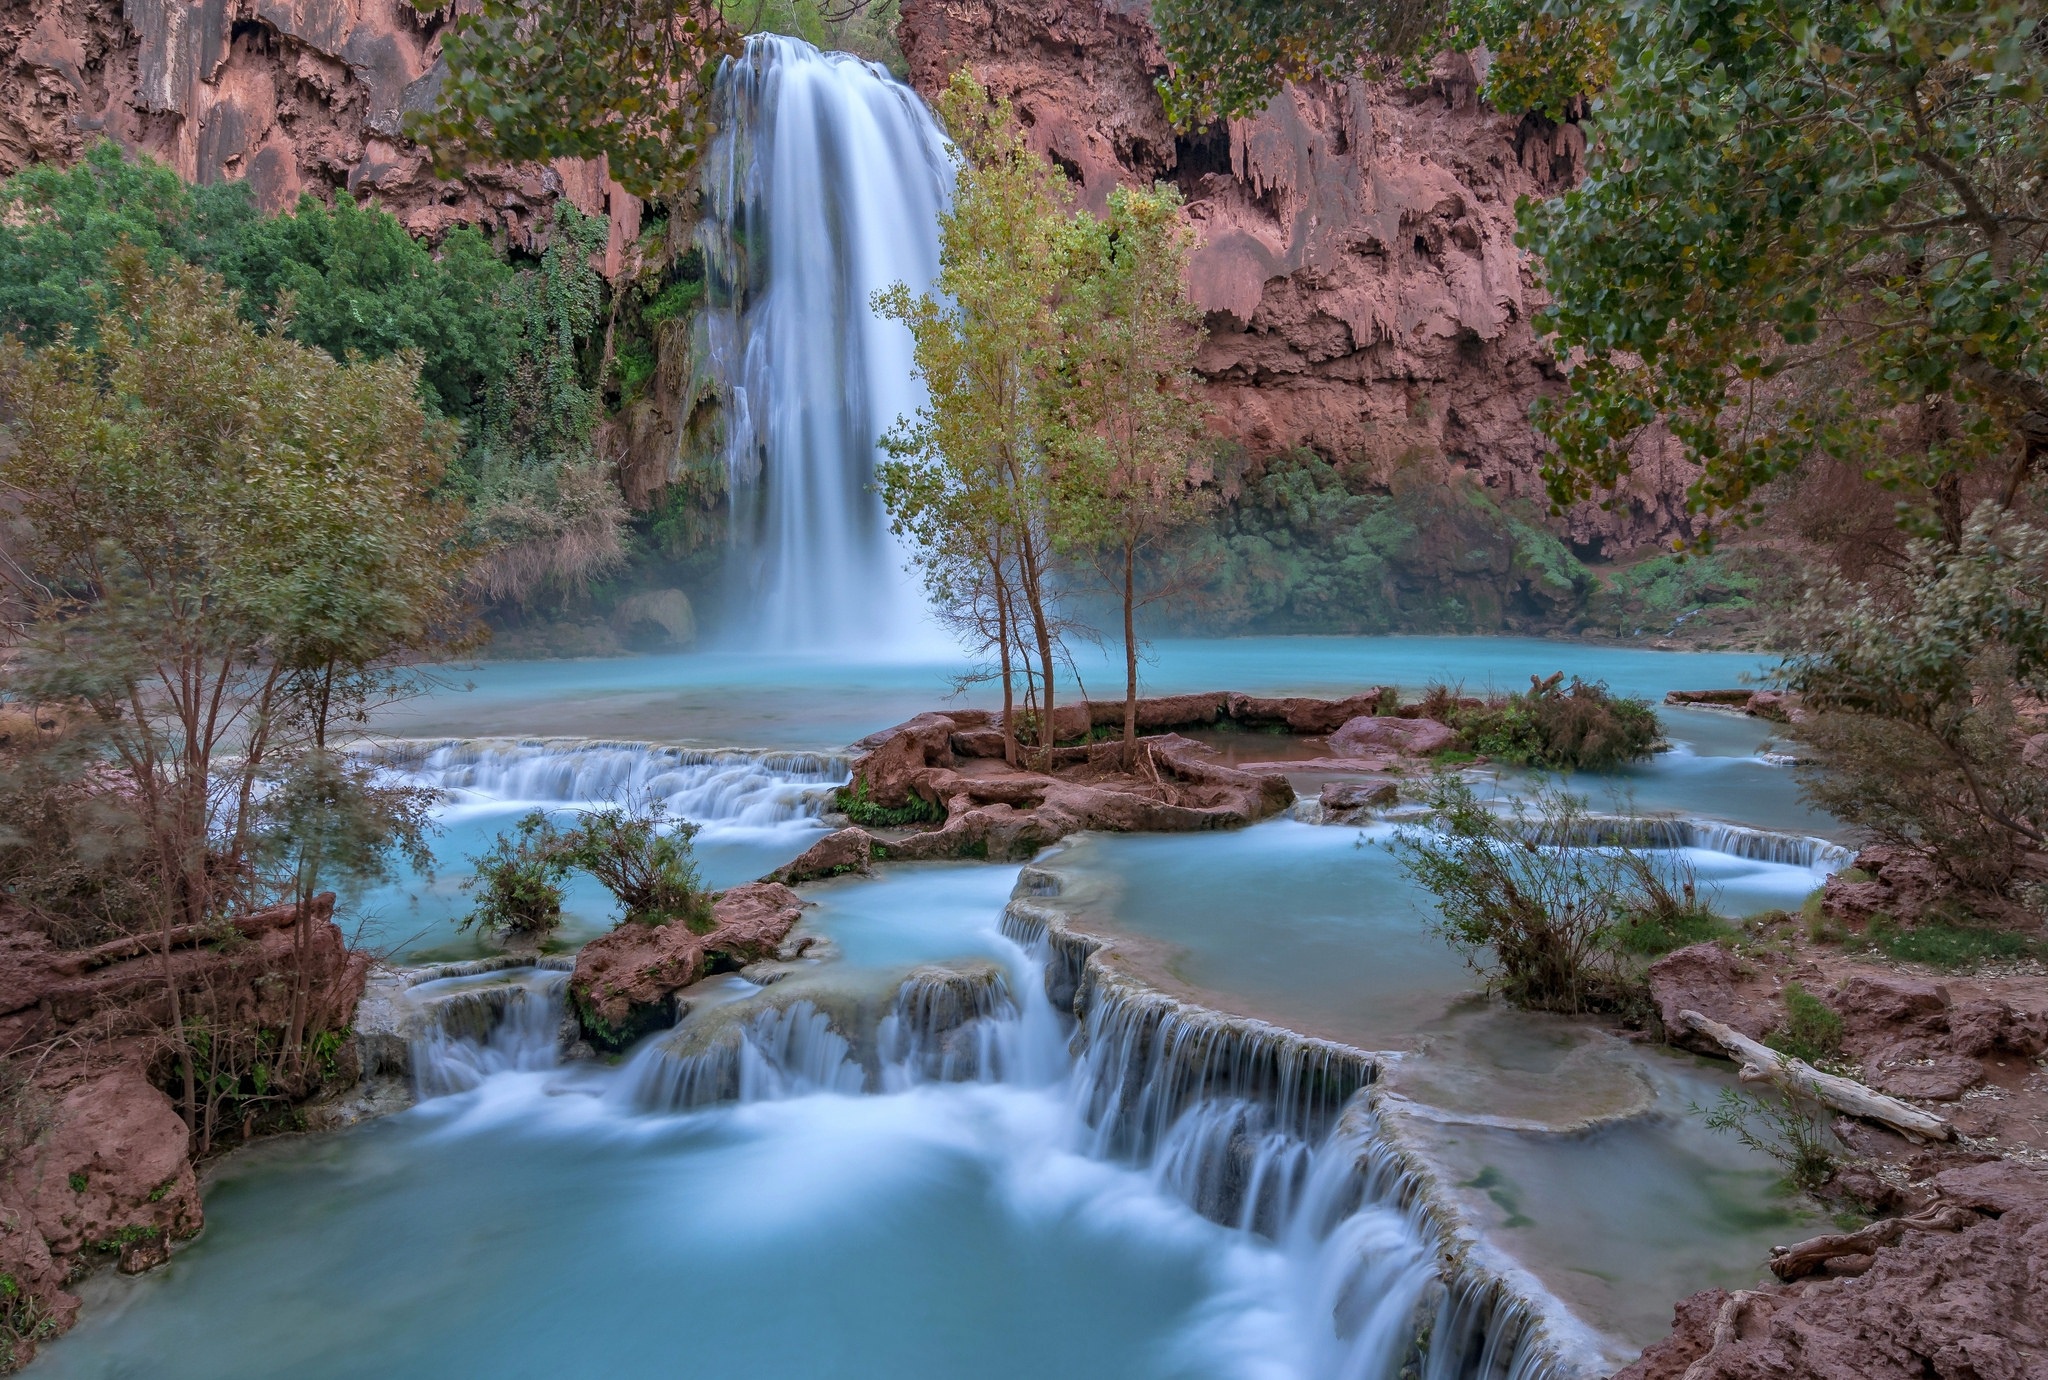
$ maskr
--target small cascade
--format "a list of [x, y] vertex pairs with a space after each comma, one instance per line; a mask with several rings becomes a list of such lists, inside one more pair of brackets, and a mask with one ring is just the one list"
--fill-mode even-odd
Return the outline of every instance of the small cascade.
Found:
[[757, 1102], [827, 1092], [854, 1094], [864, 1091], [868, 1079], [850, 1040], [835, 1028], [829, 1015], [811, 1001], [803, 998], [784, 1005], [768, 1005], [707, 1032], [687, 1030], [645, 1046], [635, 1057], [622, 1089], [635, 1106], [656, 1111], [688, 1111], [728, 1102]]
[[1095, 1129], [1097, 1154], [1149, 1162], [1184, 1115], [1199, 1102], [1254, 1103], [1260, 1108], [1260, 1135], [1276, 1133], [1307, 1143], [1323, 1138], [1352, 1097], [1374, 1079], [1374, 1065], [1364, 1052], [1331, 1042], [1312, 1039], [1261, 1022], [1227, 1016], [1190, 1005], [1091, 967], [1076, 1001], [1082, 1021], [1082, 1069], [1076, 1086], [1085, 1121]]
[[922, 1082], [1001, 1082], [1015, 1073], [1019, 1058], [1015, 1047], [1021, 1011], [1002, 969], [992, 962], [969, 968], [930, 966], [913, 971], [898, 988], [890, 1009], [878, 1025], [876, 1040], [884, 1091], [897, 1091]]
[[943, 131], [915, 93], [872, 63], [785, 37], [758, 33], [719, 71], [715, 99], [720, 136], [708, 151], [702, 180], [706, 211], [699, 233], [710, 288], [700, 351], [723, 395], [734, 545], [730, 572], [753, 611], [744, 624], [749, 645], [864, 654], [943, 648], [871, 484], [882, 434], [922, 405], [907, 328], [876, 316], [872, 297], [899, 282], [922, 293], [938, 271], [938, 218], [950, 198], [954, 172]]
[[1847, 866], [1853, 857], [1852, 849], [1822, 838], [1752, 828], [1708, 820], [1666, 816], [1615, 816], [1587, 816], [1564, 837], [1553, 827], [1541, 827], [1532, 832], [1532, 841], [1542, 845], [1582, 847], [1629, 847], [1645, 850], [1695, 849], [1720, 853], [1753, 861], [1830, 871]]
[[848, 759], [834, 754], [697, 749], [644, 743], [567, 739], [454, 739], [386, 743], [367, 750], [372, 759], [410, 783], [439, 791], [459, 802], [510, 802], [565, 805], [654, 799], [664, 802], [673, 813], [703, 823], [744, 827], [768, 827], [816, 817], [827, 808], [831, 790], [849, 779]]
[[410, 1002], [421, 1009], [424, 1029], [411, 1040], [409, 1058], [416, 1095], [422, 1100], [472, 1090], [487, 1077], [504, 1072], [546, 1070], [559, 1064], [566, 1012], [568, 972], [537, 970], [511, 972], [485, 985], [465, 984], [461, 978], [423, 984], [407, 994]]

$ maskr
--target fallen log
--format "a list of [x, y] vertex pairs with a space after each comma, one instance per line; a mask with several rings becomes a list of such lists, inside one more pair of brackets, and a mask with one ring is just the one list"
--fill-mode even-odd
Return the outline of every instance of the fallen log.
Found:
[[1820, 1270], [1828, 1261], [1845, 1256], [1874, 1255], [1879, 1249], [1896, 1244], [1908, 1231], [1955, 1232], [1982, 1220], [1979, 1215], [1954, 1204], [1939, 1204], [1915, 1215], [1879, 1220], [1853, 1232], [1827, 1234], [1787, 1247], [1773, 1247], [1768, 1266], [1779, 1279], [1790, 1282]]
[[1951, 1140], [1954, 1136], [1953, 1127], [1942, 1118], [1903, 1101], [1875, 1092], [1856, 1080], [1822, 1072], [1804, 1062], [1778, 1052], [1728, 1026], [1688, 1009], [1680, 1012], [1680, 1020], [1716, 1041], [1743, 1065], [1738, 1076], [1745, 1082], [1767, 1081], [1843, 1114], [1889, 1126], [1915, 1142]]

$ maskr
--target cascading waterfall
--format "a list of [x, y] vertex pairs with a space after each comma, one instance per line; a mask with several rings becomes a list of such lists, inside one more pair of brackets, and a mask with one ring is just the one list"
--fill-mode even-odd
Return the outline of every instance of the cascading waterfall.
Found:
[[413, 1001], [429, 1007], [429, 1025], [411, 1044], [410, 1061], [416, 1095], [424, 1099], [473, 1090], [492, 1074], [546, 1070], [559, 1064], [568, 972], [531, 969], [486, 986], [456, 986], [445, 994], [435, 991], [445, 983], [424, 983], [407, 995]]
[[825, 810], [831, 789], [848, 780], [848, 759], [827, 753], [696, 749], [644, 743], [568, 739], [450, 740], [385, 743], [369, 751], [369, 756], [408, 783], [436, 790], [457, 804], [511, 802], [567, 805], [619, 801], [661, 800], [673, 813], [699, 822], [738, 827], [767, 827], [815, 817]]
[[1534, 841], [1552, 846], [1563, 844], [1580, 847], [1625, 846], [1656, 850], [1699, 849], [1754, 861], [1828, 871], [1848, 866], [1854, 851], [1824, 838], [1752, 828], [1709, 820], [1674, 817], [1636, 817], [1618, 816], [1586, 816], [1566, 839], [1557, 837], [1557, 830], [1548, 827], [1538, 830]]
[[775, 35], [755, 35], [719, 75], [716, 98], [721, 136], [709, 154], [703, 178], [707, 214], [699, 232], [710, 284], [702, 350], [725, 399], [726, 454], [733, 509], [734, 573], [752, 595], [750, 618], [728, 634], [753, 647], [866, 654], [943, 649], [871, 486], [880, 435], [922, 404], [907, 329], [873, 314], [872, 295], [899, 282], [923, 292], [938, 272], [937, 218], [949, 199], [953, 171], [942, 130], [916, 95], [874, 64]]

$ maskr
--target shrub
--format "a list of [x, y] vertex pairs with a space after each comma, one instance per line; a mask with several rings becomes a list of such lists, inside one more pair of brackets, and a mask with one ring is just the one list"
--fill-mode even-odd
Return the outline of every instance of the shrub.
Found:
[[1987, 962], [2027, 958], [2039, 955], [2043, 946], [2037, 938], [2020, 932], [1926, 919], [1911, 927], [1901, 927], [1886, 918], [1875, 917], [1866, 933], [1870, 944], [1895, 961], [1919, 963], [1950, 971], [1971, 968]]
[[1612, 934], [1626, 880], [1610, 851], [1545, 845], [1535, 840], [1584, 837], [1584, 800], [1556, 790], [1540, 791], [1534, 803], [1503, 817], [1484, 806], [1463, 779], [1444, 774], [1433, 781], [1427, 801], [1434, 811], [1434, 829], [1401, 829], [1394, 846], [1405, 871], [1437, 898], [1440, 910], [1431, 927], [1465, 955], [1474, 968], [1486, 974], [1513, 1005], [1571, 1013], [1625, 1005], [1626, 992], [1613, 958]]
[[1843, 1031], [1842, 1018], [1823, 1001], [1794, 982], [1787, 984], [1784, 993], [1787, 1015], [1785, 1022], [1766, 1037], [1765, 1042], [1773, 1050], [1819, 1067], [1840, 1053]]
[[852, 823], [869, 828], [905, 827], [920, 824], [945, 822], [945, 807], [912, 793], [901, 807], [886, 807], [872, 800], [867, 781], [858, 779], [834, 795], [834, 807], [846, 815]]
[[559, 926], [564, 896], [563, 882], [571, 865], [564, 846], [565, 835], [539, 810], [522, 817], [511, 833], [499, 835], [485, 852], [468, 858], [474, 873], [463, 889], [479, 894], [477, 903], [459, 925], [464, 931], [474, 927], [486, 933], [521, 939], [543, 939]]
[[1692, 1106], [1692, 1113], [1703, 1116], [1709, 1130], [1736, 1136], [1744, 1145], [1773, 1157], [1785, 1169], [1788, 1182], [1802, 1191], [1813, 1192], [1834, 1176], [1837, 1162], [1832, 1134], [1823, 1116], [1786, 1097], [1770, 1099], [1725, 1088], [1713, 1110]]
[[692, 842], [700, 827], [688, 820], [671, 819], [663, 802], [655, 801], [639, 811], [616, 805], [590, 810], [576, 828], [563, 837], [563, 853], [570, 864], [590, 874], [623, 905], [625, 921], [657, 925], [679, 920], [700, 934], [711, 927], [712, 897], [702, 884], [693, 855]]
[[1532, 676], [1529, 691], [1490, 698], [1480, 705], [1456, 697], [1442, 686], [1433, 686], [1424, 701], [1425, 712], [1459, 731], [1469, 749], [1506, 764], [1562, 771], [1606, 770], [1648, 757], [1654, 752], [1662, 732], [1654, 711], [1644, 699], [1613, 695], [1602, 682], [1589, 683], [1574, 677], [1566, 687], [1560, 672], [1545, 680]]

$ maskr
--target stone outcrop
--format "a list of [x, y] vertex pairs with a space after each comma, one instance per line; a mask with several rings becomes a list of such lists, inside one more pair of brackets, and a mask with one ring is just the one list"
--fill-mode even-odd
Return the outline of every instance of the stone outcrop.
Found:
[[735, 971], [755, 962], [777, 958], [805, 903], [784, 884], [760, 881], [732, 888], [717, 897], [707, 926], [695, 930], [680, 920], [658, 925], [627, 922], [585, 945], [578, 955], [570, 981], [571, 997], [587, 1038], [600, 1048], [617, 1052], [649, 1032], [674, 1024], [674, 994], [712, 972]]
[[[1584, 140], [1576, 126], [1499, 114], [1471, 98], [1471, 82], [1439, 81], [1418, 89], [1369, 78], [1288, 89], [1259, 115], [1181, 136], [1169, 126], [1154, 85], [1166, 65], [1143, 5], [1116, 0], [904, 0], [901, 40], [916, 87], [933, 97], [962, 65], [1016, 108], [1030, 144], [1066, 171], [1082, 204], [1100, 208], [1115, 185], [1174, 180], [1187, 196], [1187, 220], [1201, 235], [1188, 285], [1211, 330], [1198, 362], [1217, 427], [1256, 458], [1307, 446], [1343, 468], [1354, 484], [1393, 486], [1405, 472], [1429, 484], [1468, 475], [1498, 497], [1540, 496], [1537, 441], [1527, 419], [1529, 403], [1557, 386], [1556, 365], [1530, 325], [1545, 296], [1514, 239], [1516, 199], [1566, 187], [1582, 172]], [[1689, 530], [1681, 496], [1688, 476], [1663, 437], [1644, 440], [1638, 475], [1613, 511], [1585, 505], [1568, 516], [1570, 538], [1610, 556]]]
[[1678, 1304], [1673, 1333], [1620, 1373], [1616, 1380], [1927, 1380], [2040, 1380], [2048, 1350], [2048, 1176], [2007, 1161], [1938, 1175], [1938, 1201], [1952, 1207], [1949, 1230], [1912, 1230], [1873, 1253], [1834, 1258], [1820, 1277], [1736, 1292], [1709, 1290]]
[[[104, 1261], [132, 1273], [165, 1261], [172, 1242], [198, 1232], [203, 1218], [186, 1124], [160, 1084], [174, 1068], [164, 1034], [171, 1026], [163, 935], [154, 933], [77, 950], [60, 948], [16, 915], [0, 915], [0, 1057], [0, 1163], [0, 1275], [11, 1276], [19, 1293], [4, 1302], [11, 1322], [33, 1319], [13, 1358], [25, 1362], [37, 1337], [68, 1328], [79, 1304], [66, 1286]], [[349, 950], [332, 917], [334, 896], [322, 894], [301, 927], [294, 905], [245, 914], [222, 925], [173, 929], [169, 965], [189, 1019], [203, 998], [208, 1020], [244, 1033], [286, 1028], [296, 972], [305, 973], [310, 1029], [344, 1030], [363, 992], [367, 962]], [[346, 1044], [335, 1055], [332, 1081], [354, 1081], [354, 1050]], [[278, 1084], [292, 1097], [318, 1090], [325, 1070], [299, 1075], [300, 1089]]]
[[421, 12], [405, 0], [33, 0], [0, 9], [0, 176], [36, 161], [69, 162], [102, 136], [155, 156], [195, 183], [245, 179], [264, 210], [284, 210], [303, 193], [375, 198], [414, 233], [434, 240], [456, 224], [474, 224], [505, 231], [514, 243], [529, 248], [555, 202], [564, 196], [584, 212], [612, 217], [605, 272], [617, 274], [640, 229], [641, 204], [607, 178], [602, 163], [563, 159], [551, 165], [476, 168], [457, 180], [435, 177], [424, 152], [401, 135], [403, 115], [430, 103], [445, 70], [439, 63], [439, 41], [452, 10]]
[[1458, 732], [1433, 719], [1384, 716], [1361, 716], [1347, 721], [1330, 738], [1330, 748], [1338, 757], [1362, 757], [1390, 753], [1424, 758], [1454, 746], [1460, 741]]

